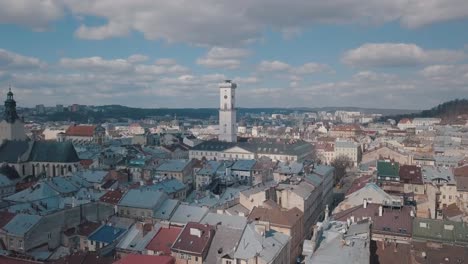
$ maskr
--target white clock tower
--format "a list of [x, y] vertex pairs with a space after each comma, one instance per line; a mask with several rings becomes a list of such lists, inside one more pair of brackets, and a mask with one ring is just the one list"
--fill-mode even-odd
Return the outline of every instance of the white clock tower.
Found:
[[236, 119], [235, 96], [235, 90], [237, 85], [229, 80], [227, 80], [224, 82], [219, 84], [220, 92], [220, 99], [219, 122], [219, 140], [227, 142], [237, 142], [237, 132]]

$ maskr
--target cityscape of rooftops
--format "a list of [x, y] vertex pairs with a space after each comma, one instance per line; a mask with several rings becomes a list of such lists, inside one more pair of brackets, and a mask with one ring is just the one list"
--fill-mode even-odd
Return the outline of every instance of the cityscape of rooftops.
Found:
[[0, 0], [0, 99], [5, 102], [0, 107], [0, 264], [255, 264], [394, 264], [468, 263], [468, 13], [468, 0], [373, 1], [369, 0], [263, 0], [241, 1], [213, 0], [188, 1], [136, 0]]

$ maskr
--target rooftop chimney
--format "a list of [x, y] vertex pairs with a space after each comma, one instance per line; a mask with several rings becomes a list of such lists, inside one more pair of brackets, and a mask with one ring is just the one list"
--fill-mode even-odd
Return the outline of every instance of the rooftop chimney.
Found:
[[367, 199], [364, 199], [363, 202], [363, 207], [364, 209], [367, 208]]
[[383, 208], [381, 204], [379, 207], [379, 216], [383, 216]]

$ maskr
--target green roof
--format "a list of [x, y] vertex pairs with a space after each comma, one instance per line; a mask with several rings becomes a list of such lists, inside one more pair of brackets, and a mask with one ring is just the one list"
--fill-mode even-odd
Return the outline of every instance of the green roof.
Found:
[[68, 163], [79, 162], [80, 160], [72, 143], [70, 142], [41, 141], [35, 141], [28, 160], [30, 161], [39, 162], [47, 162]]
[[6, 140], [0, 146], [0, 162], [12, 163], [25, 162], [29, 161], [32, 162], [46, 162], [69, 163], [79, 162], [79, 158], [73, 145], [71, 142], [41, 141], [10, 141]]
[[421, 218], [415, 218], [413, 221], [413, 239], [418, 240], [426, 241], [427, 240], [431, 241], [446, 242], [468, 245], [468, 227], [466, 223], [461, 222], [457, 222], [445, 220], [441, 220]]
[[399, 176], [399, 163], [395, 162], [379, 161], [378, 160], [377, 167], [378, 177], [387, 177], [398, 178]]

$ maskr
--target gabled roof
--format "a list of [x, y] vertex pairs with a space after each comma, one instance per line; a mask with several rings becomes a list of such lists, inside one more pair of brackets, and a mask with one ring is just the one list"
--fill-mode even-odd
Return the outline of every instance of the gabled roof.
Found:
[[9, 233], [13, 235], [22, 236], [25, 234], [42, 219], [42, 217], [37, 215], [21, 214], [16, 214], [3, 228], [4, 230]]
[[261, 221], [268, 222], [272, 225], [275, 226], [275, 225], [283, 227], [291, 228], [302, 218], [303, 214], [297, 207], [287, 210], [288, 209], [283, 209], [276, 207], [270, 208], [258, 207], [254, 207], [248, 218], [251, 221]]
[[35, 141], [34, 143], [28, 159], [29, 161], [40, 162], [47, 162], [68, 163], [72, 163], [79, 162], [80, 160], [72, 143], [70, 142], [43, 141], [42, 141]]
[[96, 126], [92, 125], [72, 125], [67, 129], [65, 133], [67, 136], [84, 137], [93, 137]]
[[204, 253], [207, 253], [215, 233], [215, 228], [210, 225], [205, 225], [193, 222], [188, 222], [174, 243], [171, 248], [172, 251], [181, 252], [185, 252], [191, 255], [196, 255], [203, 256]]
[[163, 227], [159, 229], [159, 230], [153, 238], [146, 247], [146, 249], [151, 250], [155, 252], [163, 252], [164, 255], [170, 255], [171, 253], [171, 247], [174, 242], [177, 238], [182, 230], [182, 228], [173, 226], [168, 226], [170, 227]]
[[167, 195], [163, 192], [158, 190], [157, 191], [153, 190], [149, 190], [142, 188], [138, 189], [132, 189], [127, 192], [122, 198], [118, 204], [120, 206], [133, 207], [138, 208], [151, 209], [155, 209], [157, 205], [162, 203], [167, 199]]

